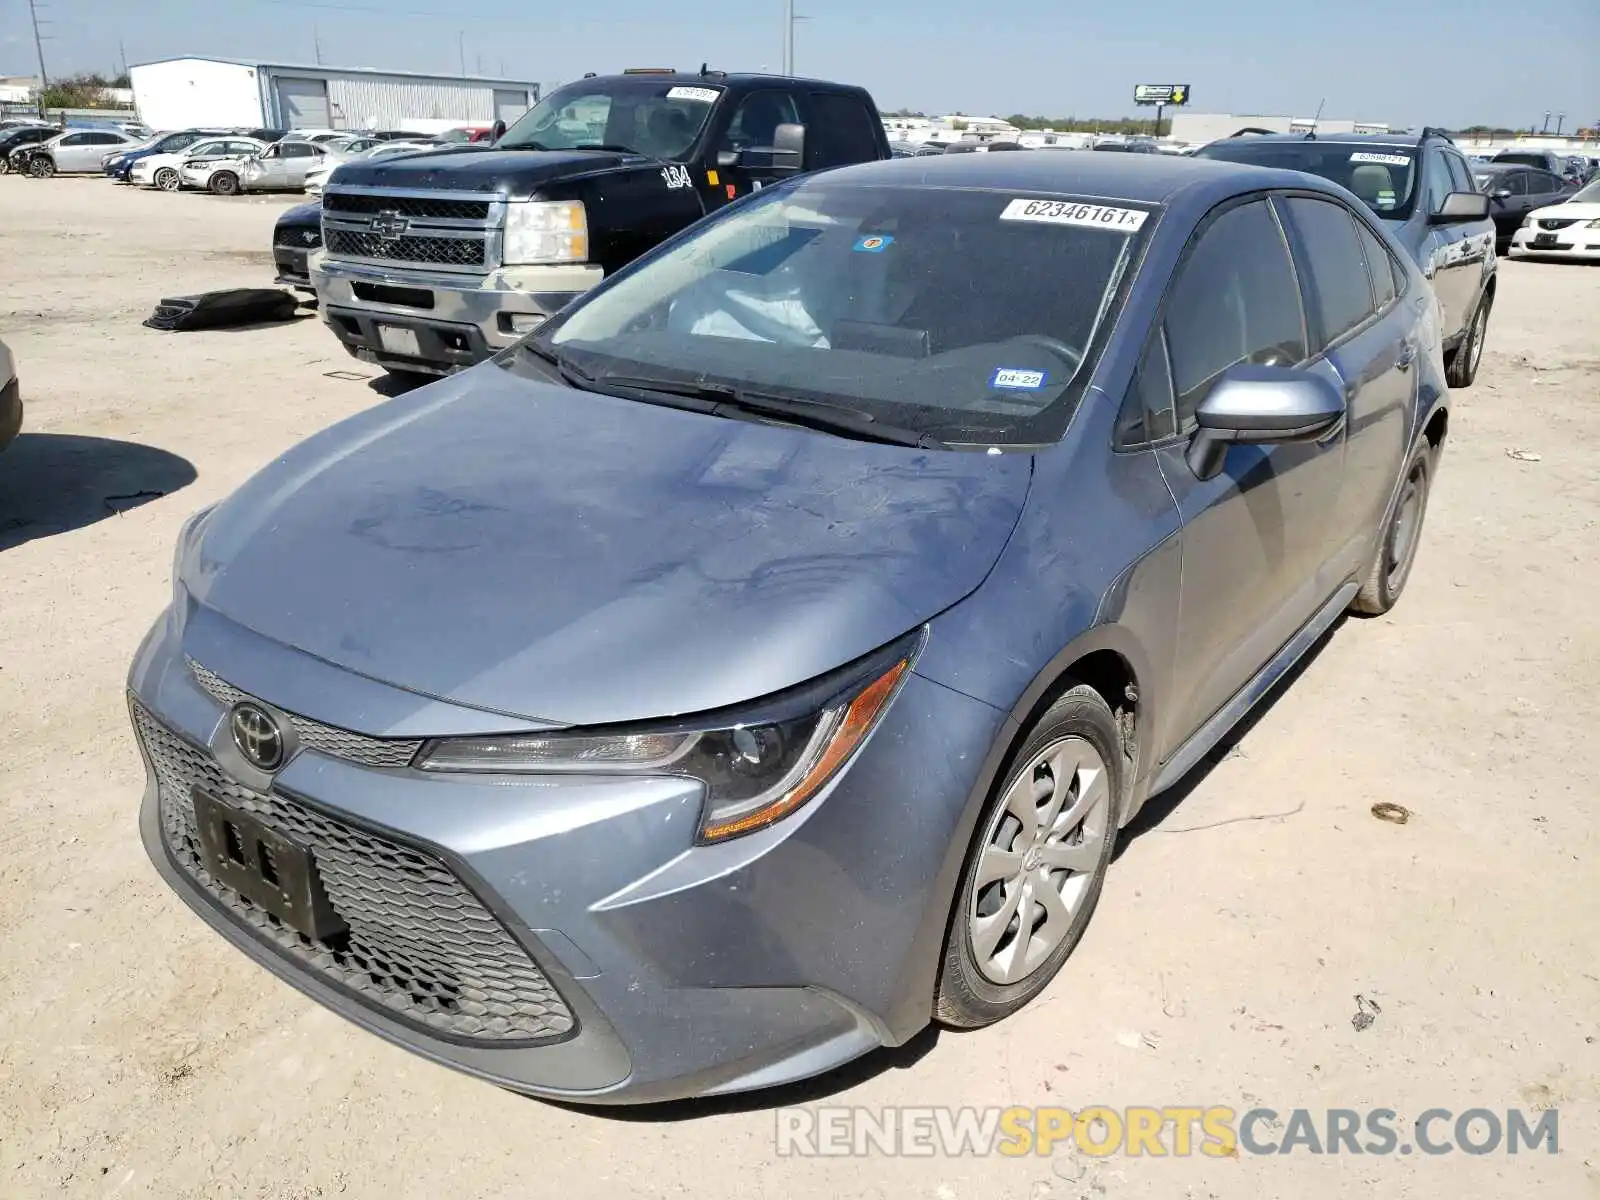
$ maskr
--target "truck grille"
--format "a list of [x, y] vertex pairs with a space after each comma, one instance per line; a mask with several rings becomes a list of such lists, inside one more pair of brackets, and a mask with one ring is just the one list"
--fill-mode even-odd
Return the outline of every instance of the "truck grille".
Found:
[[[209, 754], [181, 738], [131, 698], [134, 728], [155, 771], [162, 834], [175, 866], [242, 927], [307, 973], [400, 1020], [455, 1041], [502, 1047], [557, 1040], [574, 1031], [574, 1017], [542, 971], [505, 929], [443, 862], [426, 853], [347, 823], [275, 792], [257, 793], [226, 778]], [[327, 941], [314, 940], [298, 933], [209, 874], [195, 824], [191, 794], [197, 788], [309, 848], [329, 901], [349, 929]]]
[[488, 199], [476, 200], [441, 199], [425, 196], [390, 196], [367, 194], [332, 192], [325, 197], [324, 210], [340, 213], [371, 215], [387, 211], [411, 218], [438, 218], [488, 222], [491, 203]]
[[327, 232], [328, 252], [335, 257], [354, 258], [423, 264], [432, 266], [481, 267], [485, 265], [486, 243], [481, 239], [423, 237], [406, 236], [395, 239], [386, 239], [376, 234], [330, 228]]
[[385, 266], [414, 267], [439, 271], [483, 274], [499, 265], [499, 248], [505, 209], [504, 200], [479, 194], [441, 193], [402, 194], [387, 189], [347, 185], [325, 188], [323, 203], [323, 236], [328, 258]]

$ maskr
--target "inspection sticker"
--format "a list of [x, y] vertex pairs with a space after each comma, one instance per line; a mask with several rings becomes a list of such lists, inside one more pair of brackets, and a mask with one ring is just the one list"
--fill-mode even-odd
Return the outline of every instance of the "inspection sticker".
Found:
[[686, 86], [675, 86], [669, 90], [666, 97], [670, 100], [683, 100], [709, 104], [716, 102], [720, 94], [717, 89]]
[[1048, 373], [1044, 371], [1012, 368], [998, 368], [995, 373], [990, 385], [992, 389], [1021, 390], [1040, 390], [1048, 380]]
[[1112, 229], [1121, 232], [1134, 232], [1140, 228], [1148, 215], [1146, 211], [1079, 202], [1013, 199], [1001, 214], [1002, 220], [1054, 223]]
[[1408, 156], [1403, 155], [1372, 152], [1355, 152], [1350, 155], [1349, 161], [1353, 163], [1367, 163], [1400, 166], [1408, 166], [1412, 162]]
[[894, 242], [895, 238], [889, 235], [871, 235], [860, 238], [853, 246], [853, 251], [865, 253], [882, 253]]

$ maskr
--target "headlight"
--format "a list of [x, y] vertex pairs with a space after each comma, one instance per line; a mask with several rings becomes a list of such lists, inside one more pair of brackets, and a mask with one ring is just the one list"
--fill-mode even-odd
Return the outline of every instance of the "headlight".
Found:
[[1600, 217], [1586, 222], [1584, 228], [1596, 229], [1600, 229]]
[[584, 205], [578, 201], [529, 201], [509, 203], [504, 237], [502, 258], [505, 265], [529, 265], [588, 261], [587, 221]]
[[872, 732], [908, 675], [925, 636], [920, 629], [888, 647], [822, 679], [773, 697], [742, 714], [719, 714], [678, 722], [658, 722], [627, 729], [438, 740], [424, 746], [418, 766], [429, 771], [561, 774], [594, 774], [689, 777], [703, 782], [706, 791], [697, 841], [708, 844], [762, 829], [799, 809], [823, 789]]

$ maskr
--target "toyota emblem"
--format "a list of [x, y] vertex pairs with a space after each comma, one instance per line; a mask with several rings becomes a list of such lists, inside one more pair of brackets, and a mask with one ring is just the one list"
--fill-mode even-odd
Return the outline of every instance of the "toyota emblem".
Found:
[[233, 707], [230, 718], [230, 727], [234, 744], [247, 762], [257, 769], [267, 772], [275, 771], [282, 765], [284, 757], [284, 740], [282, 732], [272, 715], [256, 704], [243, 702]]

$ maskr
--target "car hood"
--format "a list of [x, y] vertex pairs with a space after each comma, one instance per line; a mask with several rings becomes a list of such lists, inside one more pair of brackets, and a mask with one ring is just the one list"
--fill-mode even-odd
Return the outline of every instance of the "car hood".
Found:
[[248, 482], [205, 521], [198, 550], [186, 554], [184, 584], [195, 601], [266, 637], [367, 677], [461, 704], [555, 724], [604, 724], [714, 709], [766, 695], [849, 662], [922, 623], [972, 592], [991, 569], [1020, 516], [1031, 476], [1032, 456], [930, 451], [856, 441], [794, 428], [711, 417], [534, 382], [487, 364], [359, 415], [299, 445]]
[[320, 228], [322, 208], [320, 199], [296, 205], [286, 210], [278, 217], [275, 228], [280, 229], [288, 227], [311, 227]]
[[542, 186], [558, 180], [616, 168], [624, 163], [648, 162], [644, 156], [602, 151], [553, 151], [499, 150], [486, 146], [468, 144], [414, 156], [350, 162], [339, 183], [349, 185], [499, 193], [524, 198]]
[[1528, 214], [1528, 219], [1535, 220], [1548, 217], [1581, 221], [1600, 219], [1600, 202], [1570, 202], [1547, 206], [1534, 210]]

